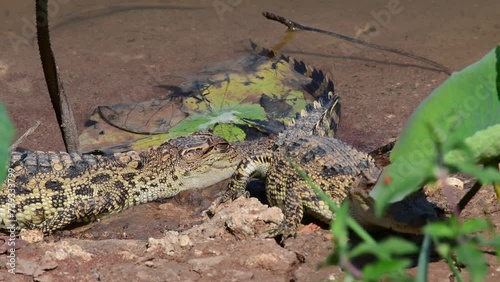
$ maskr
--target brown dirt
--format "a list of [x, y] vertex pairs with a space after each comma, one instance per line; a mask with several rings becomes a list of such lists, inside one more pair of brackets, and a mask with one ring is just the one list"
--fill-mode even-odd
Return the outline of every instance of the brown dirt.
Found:
[[[67, 16], [78, 12], [132, 1], [117, 0], [103, 1], [94, 0], [80, 1], [56, 0], [53, 17], [52, 42], [67, 92], [71, 98], [79, 130], [96, 105], [148, 100], [165, 94], [154, 84], [177, 84], [183, 75], [191, 74], [204, 67], [245, 54], [249, 38], [264, 46], [273, 46], [283, 37], [284, 27], [264, 19], [260, 14], [264, 10], [277, 13], [304, 24], [353, 36], [376, 18], [372, 16], [397, 0], [357, 1], [229, 1], [223, 0], [177, 1], [177, 6], [205, 7], [197, 10], [179, 9], [137, 9], [95, 17], [88, 14], [78, 21], [63, 21]], [[6, 257], [1, 257], [0, 280], [19, 281], [115, 280], [132, 281], [215, 281], [219, 280], [308, 281], [344, 277], [339, 267], [315, 268], [331, 252], [330, 238], [326, 229], [310, 233], [304, 232], [281, 247], [272, 240], [261, 239], [257, 236], [239, 239], [226, 232], [208, 243], [200, 236], [191, 238], [192, 247], [171, 253], [160, 250], [148, 252], [148, 238], [162, 239], [168, 230], [183, 231], [206, 220], [199, 213], [224, 183], [206, 191], [191, 191], [161, 204], [153, 203], [130, 209], [120, 214], [89, 225], [87, 230], [77, 229], [48, 238], [42, 243], [32, 244], [17, 251], [18, 265], [24, 274], [9, 275], [3, 267]], [[362, 150], [371, 150], [397, 136], [412, 111], [428, 94], [448, 77], [444, 74], [431, 70], [424, 64], [376, 50], [347, 45], [339, 40], [313, 33], [301, 33], [282, 51], [331, 74], [342, 98], [343, 116], [340, 132], [341, 138]], [[408, 1], [400, 0], [399, 13], [392, 14], [390, 20], [368, 38], [371, 42], [409, 51], [439, 62], [455, 70], [459, 70], [482, 57], [498, 43], [500, 4], [497, 0], [469, 1]], [[0, 99], [6, 106], [15, 124], [18, 137], [39, 119], [43, 124], [21, 146], [38, 150], [62, 150], [63, 146], [49, 100], [33, 39], [32, 26], [33, 4], [9, 0], [0, 9], [2, 19], [0, 49]], [[448, 281], [449, 271], [441, 260], [430, 266], [430, 281]], [[483, 216], [485, 202], [474, 202], [466, 216]], [[488, 280], [497, 281], [499, 268], [493, 257], [487, 257], [491, 263]], [[498, 210], [488, 201], [488, 215], [498, 224]], [[232, 3], [225, 12], [214, 8], [216, 3]], [[137, 0], [133, 3], [149, 4], [162, 2]]]

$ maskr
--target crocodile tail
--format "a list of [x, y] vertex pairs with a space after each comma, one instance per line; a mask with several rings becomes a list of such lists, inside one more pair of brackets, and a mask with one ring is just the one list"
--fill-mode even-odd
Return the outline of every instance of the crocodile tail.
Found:
[[336, 133], [340, 119], [340, 109], [339, 96], [335, 94], [334, 83], [324, 72], [293, 58], [277, 53], [272, 50], [258, 46], [255, 42], [250, 41], [252, 49], [261, 56], [272, 58], [287, 62], [295, 71], [311, 79], [309, 83], [302, 87], [317, 100], [312, 103], [308, 104], [305, 109], [296, 115], [296, 119], [293, 120], [286, 126], [295, 128], [294, 134], [299, 134], [327, 136], [334, 137]]
[[329, 94], [333, 96], [329, 104], [319, 120], [314, 126], [313, 131], [313, 135], [324, 136], [336, 137], [337, 130], [340, 122], [341, 114], [341, 105], [339, 101], [339, 95], [331, 93]]
[[333, 97], [328, 93], [335, 93], [334, 84], [332, 80], [321, 70], [319, 70], [303, 62], [276, 52], [270, 49], [265, 48], [260, 46], [254, 42], [250, 40], [251, 47], [258, 55], [271, 58], [275, 58], [286, 62], [297, 72], [302, 75], [311, 79], [309, 83], [302, 87], [317, 100], [324, 104]]

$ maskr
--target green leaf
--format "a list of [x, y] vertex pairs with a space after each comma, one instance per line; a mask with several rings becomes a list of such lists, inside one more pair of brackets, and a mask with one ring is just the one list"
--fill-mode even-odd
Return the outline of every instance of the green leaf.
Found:
[[481, 251], [471, 242], [461, 243], [457, 248], [457, 254], [459, 261], [466, 265], [470, 275], [470, 281], [484, 281], [488, 271], [488, 266], [486, 260], [483, 255]]
[[[436, 179], [436, 175], [443, 163], [447, 153], [465, 147], [469, 150], [474, 157], [479, 157], [483, 154], [500, 156], [500, 152], [494, 148], [499, 148], [500, 138], [493, 139], [493, 144], [488, 143], [489, 136], [498, 134], [494, 126], [500, 124], [500, 63], [500, 47], [499, 45], [479, 61], [454, 74], [449, 78], [421, 103], [411, 116], [397, 142], [391, 154], [391, 164], [384, 169], [379, 181], [371, 192], [371, 196], [376, 199], [376, 212], [380, 215], [387, 204], [398, 201], [423, 186], [427, 181]], [[467, 141], [470, 137], [480, 140], [482, 145], [474, 147], [471, 140]], [[493, 179], [497, 177], [490, 174], [480, 176]], [[486, 152], [484, 146], [494, 147]], [[473, 137], [478, 131], [484, 131], [477, 136]], [[470, 171], [476, 175], [479, 171]], [[462, 156], [468, 154], [461, 151]]]
[[363, 281], [379, 281], [382, 276], [396, 273], [403, 274], [405, 268], [410, 267], [411, 263], [409, 259], [399, 259], [395, 260], [380, 260], [363, 268]]
[[224, 138], [229, 142], [241, 142], [245, 140], [246, 136], [245, 132], [243, 130], [236, 126], [230, 124], [224, 123], [215, 126], [213, 130], [213, 134]]
[[437, 222], [431, 223], [427, 225], [423, 228], [425, 233], [435, 238], [445, 238], [450, 239], [454, 238], [458, 236], [458, 233], [456, 229], [451, 226], [450, 225], [449, 221], [445, 222]]
[[376, 244], [365, 242], [359, 244], [351, 251], [350, 256], [355, 257], [364, 254], [372, 254], [381, 259], [382, 260], [386, 260], [390, 259], [393, 255], [403, 255], [416, 253], [418, 251], [418, 247], [413, 243], [409, 241], [396, 237], [390, 237], [381, 242]]
[[500, 252], [500, 237], [499, 235], [495, 235], [492, 239], [487, 239], [483, 237], [477, 237], [476, 240], [481, 244], [485, 246], [495, 248], [497, 252]]
[[[332, 220], [330, 229], [332, 234], [337, 242], [343, 245], [347, 245], [348, 240], [347, 225], [347, 218], [349, 215], [349, 209], [348, 202], [344, 202], [336, 211], [335, 215]], [[340, 246], [338, 247], [342, 247], [344, 246]]]
[[9, 147], [11, 146], [14, 135], [14, 128], [4, 106], [0, 104], [0, 183], [4, 183], [3, 182], [6, 176], [7, 168], [7, 163], [9, 156]]
[[467, 235], [482, 231], [490, 230], [494, 228], [493, 224], [486, 219], [480, 218], [473, 218], [463, 222], [460, 227], [460, 233], [463, 235]]
[[428, 266], [430, 258], [431, 246], [431, 237], [427, 232], [424, 237], [424, 239], [421, 250], [419, 255], [418, 264], [418, 269], [417, 273], [416, 282], [426, 282], [427, 280], [428, 270]]

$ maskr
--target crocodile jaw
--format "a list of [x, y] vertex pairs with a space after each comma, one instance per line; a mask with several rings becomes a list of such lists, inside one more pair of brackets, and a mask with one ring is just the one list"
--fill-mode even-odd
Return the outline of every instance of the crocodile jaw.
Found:
[[228, 161], [219, 161], [203, 168], [200, 168], [196, 171], [189, 172], [189, 174], [183, 176], [183, 183], [182, 187], [180, 191], [184, 190], [193, 189], [200, 189], [218, 183], [231, 177], [235, 170], [238, 162], [236, 161], [232, 162]]

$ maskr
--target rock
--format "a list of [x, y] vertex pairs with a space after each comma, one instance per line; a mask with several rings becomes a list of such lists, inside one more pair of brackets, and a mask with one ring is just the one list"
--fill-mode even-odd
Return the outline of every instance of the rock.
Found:
[[148, 247], [147, 252], [160, 251], [169, 255], [173, 255], [178, 252], [184, 249], [190, 249], [193, 244], [188, 236], [175, 231], [168, 231], [164, 237], [160, 239], [149, 238], [148, 242]]
[[55, 243], [49, 243], [45, 245], [52, 247], [53, 251], [45, 251], [45, 258], [50, 258], [56, 260], [64, 260], [70, 258], [70, 259], [79, 258], [83, 259], [86, 263], [92, 259], [93, 255], [83, 250], [81, 246], [77, 245], [71, 245], [66, 241], [62, 241]]
[[44, 235], [40, 230], [22, 230], [20, 233], [20, 238], [25, 241], [29, 243], [34, 243], [43, 241]]
[[217, 256], [202, 258], [191, 259], [186, 262], [191, 265], [191, 269], [197, 273], [206, 272], [215, 266], [219, 264], [229, 256], [223, 255], [219, 256]]
[[213, 215], [211, 219], [189, 232], [201, 232], [207, 236], [213, 238], [218, 234], [225, 232], [227, 230], [233, 235], [240, 239], [257, 236], [262, 238], [267, 236], [267, 231], [283, 220], [283, 215], [281, 209], [274, 207], [269, 208], [267, 205], [263, 205], [258, 199], [241, 197], [231, 201], [216, 206], [210, 211]]

